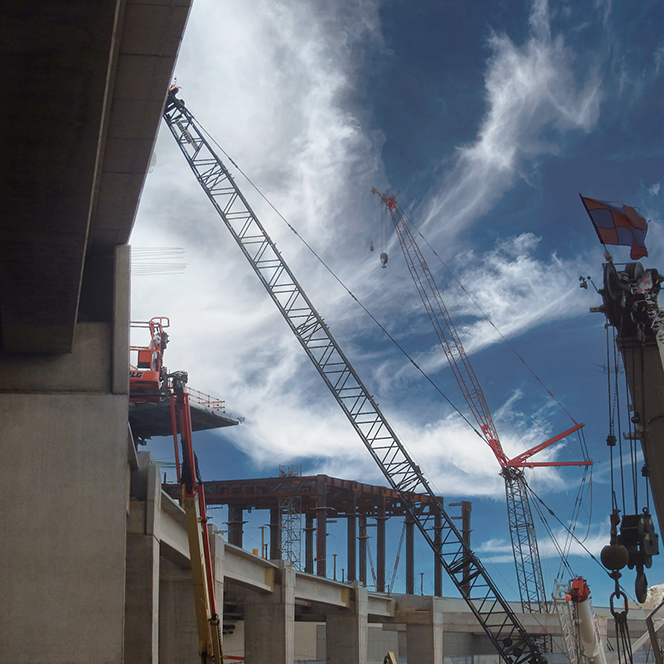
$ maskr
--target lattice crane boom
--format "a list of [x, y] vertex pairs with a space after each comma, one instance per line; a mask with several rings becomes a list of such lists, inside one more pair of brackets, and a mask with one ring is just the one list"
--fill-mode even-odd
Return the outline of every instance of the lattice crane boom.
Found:
[[394, 195], [379, 192], [373, 187], [372, 193], [377, 194], [388, 209], [408, 268], [434, 329], [463, 395], [479, 427], [482, 436], [493, 452], [501, 467], [501, 474], [505, 481], [508, 520], [520, 598], [524, 611], [537, 612], [547, 611], [545, 590], [539, 552], [526, 483], [521, 467], [537, 465], [580, 465], [576, 462], [542, 463], [527, 461], [531, 456], [584, 425], [577, 425], [566, 432], [512, 459], [508, 458], [503, 449], [481, 387], [433, 276], [423, 255], [407, 223]]
[[[404, 447], [299, 284], [226, 168], [203, 135], [194, 117], [171, 89], [166, 105], [164, 119], [193, 172], [221, 218], [312, 362], [392, 487], [398, 494], [426, 540], [506, 664], [543, 664], [545, 660], [537, 644], [525, 630], [512, 609], [502, 596], [479, 560], [467, 545], [422, 472]], [[413, 501], [412, 493], [426, 493], [431, 498], [431, 507]]]
[[478, 380], [431, 272], [404, 218], [395, 196], [379, 193], [375, 188], [371, 191], [378, 195], [389, 210], [406, 263], [434, 329], [465, 399], [478, 425], [483, 436], [502, 466], [507, 465], [508, 459], [503, 450], [483, 392]]

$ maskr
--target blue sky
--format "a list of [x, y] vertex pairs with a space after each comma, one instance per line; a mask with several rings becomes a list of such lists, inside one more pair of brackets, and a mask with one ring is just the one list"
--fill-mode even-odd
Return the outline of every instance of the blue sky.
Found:
[[[338, 0], [321, 5], [302, 1], [225, 3], [196, 0], [176, 70], [181, 96], [201, 123], [342, 280], [464, 413], [467, 409], [423, 311], [392, 232], [387, 237], [388, 269], [378, 263], [382, 210], [369, 189], [400, 191], [399, 202], [438, 254], [575, 420], [583, 421], [594, 467], [593, 504], [584, 506], [585, 529], [591, 519], [588, 547], [596, 554], [608, 538], [607, 407], [603, 318], [587, 311], [600, 297], [577, 286], [580, 273], [601, 282], [602, 251], [577, 194], [635, 205], [650, 222], [646, 266], [663, 267], [664, 19], [662, 2], [473, 2], [390, 2]], [[225, 399], [228, 411], [247, 418], [241, 426], [196, 438], [204, 479], [275, 475], [280, 464], [302, 464], [304, 473], [324, 473], [382, 485], [382, 477], [208, 203], [169, 134], [162, 128], [131, 241], [137, 247], [183, 247], [188, 265], [183, 275], [137, 276], [133, 281], [132, 318], [171, 317], [171, 342], [165, 359], [170, 370], [187, 369], [192, 387]], [[509, 554], [503, 484], [494, 458], [472, 431], [438, 396], [239, 175], [237, 180], [287, 261], [407, 447], [447, 501], [473, 500], [474, 547], [508, 598], [517, 596]], [[500, 339], [429, 250], [422, 247], [483, 387], [505, 448], [511, 456], [569, 427], [571, 422]], [[568, 517], [580, 473], [545, 470], [528, 474], [529, 482], [564, 522]], [[601, 570], [585, 556], [572, 556], [572, 567], [589, 578], [597, 604], [606, 604], [611, 587]], [[558, 566], [541, 531], [541, 544], [549, 587]], [[248, 523], [247, 547], [260, 546], [260, 523]], [[559, 459], [579, 458], [572, 440], [552, 453]], [[393, 523], [388, 549], [388, 568], [398, 543], [401, 525]], [[427, 589], [433, 582], [427, 551], [418, 554]], [[156, 440], [150, 447], [158, 458], [168, 458], [171, 443]], [[332, 534], [329, 545], [343, 555], [343, 537]], [[629, 261], [629, 248], [612, 251], [616, 261]], [[663, 582], [654, 566], [649, 582]]]

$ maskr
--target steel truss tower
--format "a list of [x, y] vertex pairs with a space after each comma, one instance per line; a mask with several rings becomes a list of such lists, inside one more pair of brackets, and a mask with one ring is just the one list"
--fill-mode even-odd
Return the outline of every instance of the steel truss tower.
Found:
[[[282, 557], [298, 570], [302, 570], [301, 559], [302, 508], [302, 498], [298, 495], [279, 497], [278, 506], [280, 522], [280, 533]], [[279, 466], [280, 477], [302, 477], [302, 465]]]

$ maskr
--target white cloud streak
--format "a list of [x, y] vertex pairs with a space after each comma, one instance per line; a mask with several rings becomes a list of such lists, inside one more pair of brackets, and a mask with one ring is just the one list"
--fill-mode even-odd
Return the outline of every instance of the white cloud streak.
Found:
[[601, 97], [599, 77], [591, 71], [583, 85], [576, 83], [573, 51], [566, 46], [562, 36], [552, 36], [550, 29], [548, 1], [537, 0], [533, 3], [530, 19], [531, 35], [524, 45], [518, 46], [505, 35], [493, 34], [488, 42], [494, 53], [489, 61], [485, 77], [487, 112], [476, 139], [471, 145], [459, 147], [455, 167], [445, 175], [439, 190], [432, 193], [426, 212], [426, 225], [449, 234], [472, 224], [490, 210], [519, 177], [527, 178], [526, 167], [543, 156], [560, 154], [555, 138], [571, 130], [590, 131], [598, 120]]
[[[566, 551], [568, 558], [578, 557], [587, 559], [589, 553], [599, 559], [602, 548], [609, 543], [610, 524], [608, 517], [601, 522], [592, 525], [577, 523], [575, 528], [571, 528], [572, 524], [566, 524], [567, 529], [571, 530], [574, 536], [570, 537], [567, 530], [559, 525], [551, 524], [555, 541], [549, 537], [540, 537], [537, 542], [541, 560], [556, 559], [560, 557], [559, 549]], [[507, 539], [501, 538], [493, 538], [476, 543], [477, 547], [482, 553], [482, 558], [488, 563], [514, 563], [514, 558], [511, 542]], [[538, 531], [543, 527], [538, 522], [535, 527]]]

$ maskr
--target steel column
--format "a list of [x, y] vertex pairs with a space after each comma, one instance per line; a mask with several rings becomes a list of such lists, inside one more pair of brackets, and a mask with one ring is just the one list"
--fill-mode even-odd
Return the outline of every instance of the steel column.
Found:
[[414, 594], [414, 519], [408, 514], [405, 519], [406, 529], [406, 537], [405, 541], [406, 549], [406, 594]]
[[357, 571], [357, 517], [355, 513], [347, 515], [347, 581], [350, 582], [356, 581]]
[[305, 516], [305, 572], [312, 574], [314, 573], [314, 554], [313, 550], [314, 538], [314, 533], [316, 529], [314, 526], [314, 515], [308, 512]]
[[326, 577], [326, 552], [327, 520], [326, 489], [324, 481], [317, 481], [317, 499], [316, 516], [317, 520], [316, 543], [316, 575]]
[[[443, 597], [443, 569], [438, 555], [434, 555], [434, 595], [438, 597]], [[434, 531], [435, 529], [434, 543], [435, 551], [439, 551], [442, 543], [442, 517], [438, 508], [434, 505], [433, 509], [434, 515]]]
[[380, 502], [378, 509], [377, 523], [376, 560], [376, 592], [385, 592], [385, 529], [387, 517], [385, 515], [385, 501], [383, 497]]
[[282, 558], [281, 543], [281, 514], [279, 508], [272, 508], [270, 512], [270, 560], [279, 560]]
[[359, 580], [362, 585], [367, 586], [367, 541], [368, 537], [367, 532], [367, 519], [365, 515], [359, 515], [359, 534], [358, 538], [359, 542]]
[[243, 508], [239, 506], [229, 506], [228, 513], [229, 514], [228, 521], [228, 540], [229, 544], [239, 547], [242, 547], [243, 541]]

